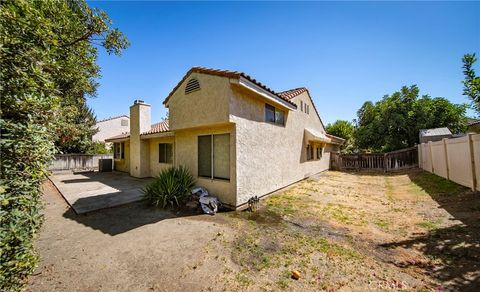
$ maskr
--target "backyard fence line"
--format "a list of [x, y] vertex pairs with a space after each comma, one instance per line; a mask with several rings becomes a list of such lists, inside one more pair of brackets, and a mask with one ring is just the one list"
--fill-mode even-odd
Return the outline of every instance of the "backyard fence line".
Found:
[[55, 159], [50, 163], [49, 170], [53, 171], [66, 170], [91, 170], [98, 169], [99, 164], [98, 163], [99, 159], [113, 159], [113, 154], [59, 154], [55, 155]]
[[434, 142], [423, 143], [419, 145], [419, 167], [425, 170], [469, 188], [480, 191], [480, 134], [467, 134], [466, 136], [455, 138], [445, 138], [440, 141]]
[[331, 168], [338, 170], [361, 170], [382, 171], [389, 172], [418, 167], [418, 161], [417, 146], [408, 148], [382, 154], [376, 153], [350, 154], [331, 153]]

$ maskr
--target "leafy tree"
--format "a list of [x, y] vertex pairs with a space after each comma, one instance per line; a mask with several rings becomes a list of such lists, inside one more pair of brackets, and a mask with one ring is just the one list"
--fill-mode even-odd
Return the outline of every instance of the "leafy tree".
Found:
[[465, 115], [466, 105], [459, 105], [453, 104], [446, 99], [439, 97], [435, 98], [425, 95], [419, 98], [419, 91], [418, 86], [414, 85], [409, 87], [404, 87], [399, 91], [385, 96], [377, 103], [367, 102], [357, 111], [358, 121], [357, 129], [354, 134], [355, 143], [358, 148], [367, 151], [375, 151], [384, 152], [391, 151], [413, 146], [418, 142], [419, 129], [443, 127], [447, 127], [453, 132], [461, 132], [465, 130], [465, 123], [466, 119]]
[[[90, 9], [83, 0], [53, 1], [4, 0], [0, 2], [0, 125], [1, 129], [0, 150], [1, 155], [0, 176], [0, 291], [14, 291], [22, 288], [28, 275], [34, 270], [38, 260], [33, 248], [33, 240], [41, 223], [40, 206], [40, 186], [48, 171], [47, 167], [55, 152], [55, 141], [61, 136], [58, 131], [68, 126], [77, 127], [70, 122], [76, 118], [80, 124], [82, 112], [73, 110], [83, 108], [86, 96], [95, 94], [96, 86], [95, 78], [99, 77], [99, 68], [96, 63], [98, 47], [103, 47], [110, 53], [119, 54], [128, 44], [126, 38], [116, 29], [111, 28], [111, 22], [104, 11]], [[72, 111], [70, 117], [67, 111]], [[73, 105], [69, 109], [66, 105]]]
[[353, 123], [350, 122], [345, 120], [338, 120], [331, 124], [329, 123], [326, 127], [326, 132], [332, 135], [345, 139], [345, 142], [341, 147], [342, 152], [349, 153], [353, 152], [353, 136], [355, 129]]
[[471, 54], [465, 54], [462, 60], [463, 62], [463, 67], [464, 71], [463, 72], [465, 76], [465, 80], [463, 82], [464, 85], [463, 94], [469, 97], [472, 101], [472, 105], [479, 115], [480, 113], [480, 77], [477, 77], [473, 68], [473, 66], [477, 60], [475, 53]]
[[111, 148], [107, 148], [104, 142], [92, 142], [90, 148], [85, 152], [88, 154], [109, 154], [113, 153], [113, 149]]

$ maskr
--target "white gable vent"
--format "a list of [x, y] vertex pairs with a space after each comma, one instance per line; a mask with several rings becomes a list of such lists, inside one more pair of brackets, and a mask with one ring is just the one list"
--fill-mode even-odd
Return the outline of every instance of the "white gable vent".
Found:
[[185, 94], [188, 94], [197, 90], [200, 90], [200, 84], [198, 80], [193, 78], [188, 81], [185, 88]]

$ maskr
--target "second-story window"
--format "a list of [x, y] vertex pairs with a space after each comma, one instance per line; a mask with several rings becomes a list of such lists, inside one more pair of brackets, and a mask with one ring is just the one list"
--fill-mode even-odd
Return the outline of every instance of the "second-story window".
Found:
[[272, 106], [268, 104], [265, 104], [265, 121], [271, 123], [279, 124], [280, 125], [284, 125], [285, 123], [285, 112]]

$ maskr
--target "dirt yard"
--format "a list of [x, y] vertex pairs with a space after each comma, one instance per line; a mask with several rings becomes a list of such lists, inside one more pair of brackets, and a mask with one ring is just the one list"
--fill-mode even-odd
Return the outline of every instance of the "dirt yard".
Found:
[[[50, 184], [45, 184], [45, 222], [37, 244], [42, 261], [34, 276], [30, 278], [30, 290], [35, 291], [170, 291], [174, 290], [209, 291], [236, 290], [240, 291], [285, 290], [308, 291], [389, 290], [442, 291], [446, 290], [480, 291], [480, 195], [430, 174], [419, 171], [391, 175], [362, 173], [345, 173], [330, 171], [298, 183], [261, 201], [257, 212], [230, 212], [211, 216], [179, 212], [161, 211], [145, 207], [138, 203], [79, 216], [72, 213], [54, 188]], [[292, 270], [300, 271], [300, 280], [291, 279]]]

